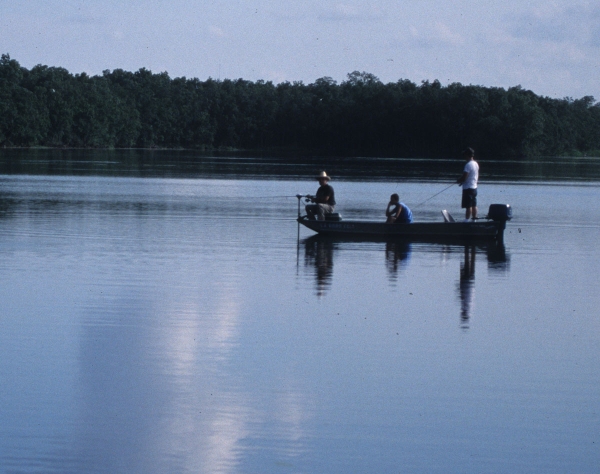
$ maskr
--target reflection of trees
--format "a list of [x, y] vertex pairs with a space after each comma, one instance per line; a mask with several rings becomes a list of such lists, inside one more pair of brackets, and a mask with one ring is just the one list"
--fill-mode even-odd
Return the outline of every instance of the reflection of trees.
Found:
[[13, 213], [14, 205], [14, 200], [10, 198], [9, 194], [4, 192], [0, 191], [0, 219], [8, 217]]
[[333, 270], [333, 257], [334, 243], [332, 240], [317, 236], [308, 239], [304, 242], [305, 246], [305, 266], [310, 267], [314, 267], [317, 292], [318, 297], [324, 295], [331, 285]]
[[386, 242], [385, 255], [386, 265], [389, 275], [391, 281], [396, 281], [399, 268], [406, 267], [410, 258], [411, 248], [410, 242], [402, 241], [390, 241]]

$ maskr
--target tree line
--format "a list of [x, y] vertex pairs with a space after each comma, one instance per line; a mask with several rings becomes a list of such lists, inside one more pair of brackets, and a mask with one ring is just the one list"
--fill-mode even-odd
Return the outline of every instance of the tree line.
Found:
[[0, 60], [0, 146], [9, 147], [182, 148], [299, 151], [327, 154], [355, 154], [406, 157], [454, 156], [467, 145], [488, 156], [507, 157], [541, 155], [598, 154], [600, 149], [600, 105], [592, 97], [555, 99], [541, 96], [517, 86], [506, 89], [454, 83], [443, 87], [438, 80], [417, 84], [405, 79], [385, 84], [368, 72], [351, 72], [341, 84], [326, 76], [310, 84], [285, 82], [277, 84], [263, 81], [170, 78], [167, 73], [154, 73], [144, 68], [132, 73], [122, 70], [104, 71], [102, 75], [72, 74], [63, 68], [38, 65], [28, 70], [4, 53]]

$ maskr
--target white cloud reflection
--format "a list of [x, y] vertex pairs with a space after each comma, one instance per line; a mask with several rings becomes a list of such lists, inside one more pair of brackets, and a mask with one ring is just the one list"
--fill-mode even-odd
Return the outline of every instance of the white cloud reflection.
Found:
[[271, 396], [271, 392], [253, 391], [231, 378], [229, 367], [236, 364], [236, 349], [240, 343], [242, 318], [242, 290], [230, 282], [214, 285], [205, 292], [201, 302], [183, 304], [175, 299], [160, 310], [165, 320], [160, 330], [160, 354], [155, 355], [164, 362], [163, 371], [170, 375], [171, 382], [169, 404], [164, 414], [167, 423], [163, 425], [165, 430], [153, 439], [161, 445], [156, 451], [167, 453], [180, 453], [180, 461], [186, 472], [234, 473], [248, 452], [248, 443], [263, 436], [262, 432], [277, 432], [277, 438], [284, 441], [282, 457], [294, 457], [301, 452], [302, 440], [306, 438], [306, 395], [283, 387], [272, 403], [263, 398]]
[[236, 297], [237, 291], [230, 285], [220, 285], [210, 291], [209, 301], [188, 303], [182, 307], [181, 301], [173, 300], [173, 307], [164, 309], [167, 320], [163, 330], [162, 348], [166, 372], [173, 374], [170, 403], [166, 413], [170, 421], [165, 432], [157, 440], [165, 443], [162, 452], [180, 452], [186, 472], [234, 472], [241, 450], [240, 441], [247, 437], [250, 418], [247, 407], [249, 402], [245, 394], [231, 391], [228, 387], [221, 386], [220, 379], [226, 379], [222, 365], [228, 361], [239, 337], [240, 299]]

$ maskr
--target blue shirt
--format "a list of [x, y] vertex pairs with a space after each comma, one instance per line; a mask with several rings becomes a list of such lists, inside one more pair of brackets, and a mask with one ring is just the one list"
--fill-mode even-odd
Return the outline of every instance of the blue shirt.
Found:
[[402, 210], [396, 222], [412, 223], [413, 222], [413, 218], [411, 210], [405, 204], [401, 202]]
[[[413, 222], [413, 218], [411, 210], [402, 201], [398, 204], [403, 207], [400, 213], [400, 214], [396, 220], [395, 223], [411, 223]], [[391, 214], [393, 215], [397, 213], [397, 204], [392, 210]]]

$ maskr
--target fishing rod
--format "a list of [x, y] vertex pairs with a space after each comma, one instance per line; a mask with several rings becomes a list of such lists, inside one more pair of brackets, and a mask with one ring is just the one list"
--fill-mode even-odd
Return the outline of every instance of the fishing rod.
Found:
[[297, 198], [297, 195], [279, 195], [275, 196], [260, 196], [254, 197], [251, 199], [270, 199], [289, 198]]
[[452, 183], [452, 184], [435, 194], [424, 201], [420, 203], [413, 207], [413, 209], [418, 207], [437, 196], [447, 190], [453, 186], [457, 184], [458, 183]]

